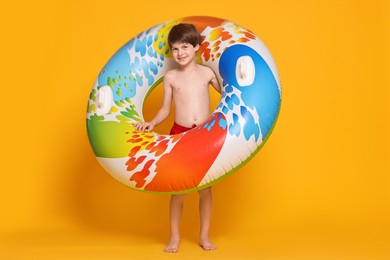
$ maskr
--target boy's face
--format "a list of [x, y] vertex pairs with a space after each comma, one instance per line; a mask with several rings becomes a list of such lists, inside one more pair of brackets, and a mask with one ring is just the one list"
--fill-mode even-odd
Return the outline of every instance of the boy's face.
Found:
[[174, 44], [173, 42], [171, 49], [173, 57], [178, 64], [182, 66], [184, 66], [195, 60], [196, 56], [196, 52], [199, 48], [199, 44], [194, 47], [193, 45], [189, 43], [175, 42]]

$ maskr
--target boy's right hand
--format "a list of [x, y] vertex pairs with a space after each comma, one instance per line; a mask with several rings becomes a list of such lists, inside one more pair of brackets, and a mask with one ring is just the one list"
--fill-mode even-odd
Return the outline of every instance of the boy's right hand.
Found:
[[146, 130], [146, 132], [150, 132], [154, 129], [155, 125], [154, 123], [150, 122], [138, 122], [134, 124], [135, 127], [137, 131], [145, 132]]

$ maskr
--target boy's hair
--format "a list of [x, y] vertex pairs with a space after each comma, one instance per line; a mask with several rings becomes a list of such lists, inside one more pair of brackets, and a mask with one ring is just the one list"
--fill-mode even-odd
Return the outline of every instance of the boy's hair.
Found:
[[168, 43], [171, 49], [173, 43], [177, 42], [184, 43], [188, 43], [195, 47], [199, 44], [201, 43], [201, 37], [199, 33], [193, 24], [184, 23], [180, 23], [172, 27], [169, 33], [168, 38]]

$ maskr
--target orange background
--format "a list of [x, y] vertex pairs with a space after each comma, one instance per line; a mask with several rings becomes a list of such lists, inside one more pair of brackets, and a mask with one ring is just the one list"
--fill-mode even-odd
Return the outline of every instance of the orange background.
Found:
[[[208, 1], [204, 0], [194, 1], [47, 1], [12, 1], [2, 5], [1, 75], [2, 83], [0, 104], [2, 109], [1, 146], [2, 175], [0, 191], [0, 259], [156, 259], [160, 258], [211, 259], [390, 259], [390, 223], [389, 62], [390, 9], [387, 1]], [[251, 30], [263, 40], [273, 55], [280, 73], [283, 88], [281, 113], [271, 138], [256, 156], [236, 173], [214, 186], [214, 203], [211, 236], [220, 249], [214, 252], [205, 252], [196, 246], [198, 231], [197, 194], [189, 194], [186, 198], [182, 226], [182, 242], [179, 254], [172, 256], [161, 252], [168, 238], [168, 196], [136, 192], [118, 183], [100, 167], [93, 154], [87, 138], [85, 123], [87, 99], [97, 74], [114, 52], [135, 35], [161, 22], [190, 15], [210, 15], [234, 21]], [[162, 98], [156, 90], [147, 102], [158, 107]]]

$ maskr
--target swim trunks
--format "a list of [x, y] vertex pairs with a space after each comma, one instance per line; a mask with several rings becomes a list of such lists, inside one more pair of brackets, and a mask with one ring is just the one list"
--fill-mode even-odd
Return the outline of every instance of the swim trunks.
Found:
[[191, 128], [188, 128], [180, 125], [175, 122], [174, 123], [174, 124], [170, 132], [171, 135], [175, 134], [179, 134], [185, 132], [194, 128], [198, 125], [194, 124], [193, 124]]

